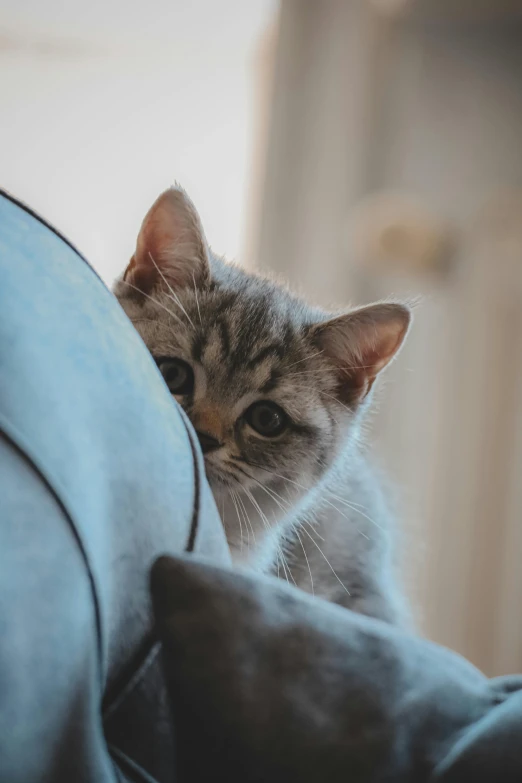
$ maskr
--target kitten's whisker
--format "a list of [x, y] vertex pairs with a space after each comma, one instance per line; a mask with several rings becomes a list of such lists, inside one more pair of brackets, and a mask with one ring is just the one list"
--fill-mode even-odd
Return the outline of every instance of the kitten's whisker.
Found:
[[149, 250], [148, 254], [150, 258], [156, 269], [162, 278], [169, 290], [173, 300], [180, 308], [187, 318], [191, 324], [193, 328], [195, 328], [193, 322], [178, 298], [168, 280], [161, 269], [156, 262]]
[[255, 547], [257, 544], [254, 529], [246, 508], [245, 504], [242, 497], [238, 492], [237, 497], [238, 502], [243, 510], [244, 514], [244, 518], [249, 526], [252, 533], [253, 538]]
[[337, 501], [351, 509], [353, 511], [359, 514], [370, 522], [383, 532], [385, 532], [384, 528], [362, 510], [356, 507], [361, 505], [359, 504], [353, 504], [352, 502], [342, 498], [330, 492], [328, 493]]
[[[222, 505], [221, 512], [221, 518], [222, 524], [224, 529], [226, 529], [225, 522], [225, 495], [223, 495]], [[242, 552], [243, 544], [242, 535], [240, 538], [240, 549]]]
[[243, 521], [245, 526], [247, 537], [247, 547], [250, 552], [250, 529], [248, 525], [244, 510], [240, 504], [240, 500], [239, 493], [235, 491], [235, 500], [238, 511], [238, 514]]
[[249, 489], [243, 486], [243, 490], [249, 500], [257, 511], [266, 529], [270, 531], [271, 527], [270, 522], [253, 496]]
[[[336, 397], [318, 388], [310, 386], [301, 385], [298, 387], [302, 390], [308, 390], [329, 397], [342, 407], [351, 415], [353, 415], [353, 411]], [[340, 426], [339, 422], [333, 415], [330, 410], [330, 414], [338, 426]]]
[[300, 523], [303, 525], [308, 525], [315, 534], [321, 541], [325, 542], [325, 539], [318, 532], [313, 522], [305, 518], [301, 518]]
[[309, 537], [312, 542], [316, 547], [322, 556], [337, 580], [341, 585], [348, 595], [351, 595], [349, 590], [339, 577], [335, 570], [326, 556], [323, 551], [309, 532], [303, 527], [303, 532]]
[[[340, 509], [336, 505], [330, 501], [323, 497], [321, 500], [332, 508], [338, 513], [345, 519], [349, 522], [353, 524], [353, 521]], [[332, 496], [342, 503], [343, 503], [356, 513], [358, 513], [372, 522], [378, 527], [378, 525], [365, 514], [349, 504], [348, 502], [341, 499], [336, 496], [332, 495]], [[356, 527], [357, 532], [362, 536], [369, 541], [370, 539], [368, 535], [363, 531], [360, 528]]]
[[272, 488], [266, 487], [260, 482], [258, 482], [260, 486], [274, 501], [283, 512], [286, 513], [292, 508], [291, 504], [278, 493], [275, 492]]
[[350, 414], [353, 415], [353, 411], [345, 404], [340, 401], [337, 397], [321, 389], [314, 387], [301, 385], [300, 388], [303, 389], [317, 392], [319, 394], [327, 397], [333, 400], [342, 407]]
[[[244, 487], [244, 490], [248, 498], [257, 510], [267, 530], [271, 530], [271, 526], [267, 517], [262, 510], [250, 491]], [[289, 565], [285, 558], [285, 556], [282, 548], [279, 544], [277, 548], [279, 556], [277, 562], [278, 568], [279, 570], [279, 560], [281, 559], [283, 563], [284, 568], [286, 563], [285, 574], [287, 569], [295, 586], [297, 586]]]
[[[351, 365], [341, 366], [335, 365], [335, 370], [342, 370], [349, 371], [353, 370], [374, 369], [374, 365]], [[292, 373], [289, 373], [287, 377], [296, 377], [300, 375], [305, 375], [309, 374], [318, 375], [321, 371], [322, 367], [316, 367], [311, 369]], [[314, 355], [299, 361], [305, 361], [306, 359], [310, 359], [318, 355], [314, 353]], [[294, 366], [295, 365], [287, 365], [287, 368]], [[293, 363], [298, 364], [299, 362]]]
[[[286, 512], [291, 506], [285, 499], [271, 488], [266, 487], [253, 476], [248, 476], [253, 480], [271, 497], [272, 497], [283, 512]], [[297, 530], [297, 525], [294, 525], [293, 529], [297, 536], [302, 548], [309, 570], [312, 589], [312, 593], [315, 594], [314, 591], [313, 578], [308, 558], [301, 539]], [[308, 519], [305, 518], [300, 521], [301, 525], [308, 524], [316, 535], [324, 542], [324, 538], [316, 531], [312, 524]], [[286, 510], [279, 501], [280, 500], [288, 506]], [[325, 555], [315, 541], [314, 542], [319, 549], [324, 558]], [[305, 533], [311, 537], [308, 531], [304, 530]], [[247, 475], [246, 471], [242, 471]], [[338, 579], [340, 578], [335, 574]]]
[[[243, 538], [243, 531], [242, 524], [237, 504], [235, 497], [235, 492], [231, 488], [230, 492], [230, 496], [236, 511], [237, 516], [240, 528], [240, 549], [242, 552]], [[248, 542], [247, 545], [248, 547]]]
[[312, 572], [306, 551], [301, 538], [299, 534], [298, 529], [299, 525], [297, 524], [293, 526], [293, 530], [301, 546], [307, 565], [310, 577], [312, 595], [315, 595], [314, 585]]
[[[291, 479], [276, 473], [255, 463], [249, 463], [252, 465], [266, 471], [272, 475], [284, 481], [286, 481], [306, 491], [308, 491], [306, 487]], [[355, 512], [360, 514], [378, 527], [380, 526], [373, 520], [355, 507], [350, 506], [349, 502], [332, 495], [332, 496], [351, 508]], [[322, 501], [331, 507], [344, 518], [350, 521], [352, 520], [330, 501], [323, 497]], [[369, 540], [369, 537], [362, 531], [358, 528], [356, 528], [358, 533]]]
[[345, 404], [341, 402], [338, 398], [322, 390], [318, 390], [319, 394], [320, 394], [329, 398], [333, 400], [340, 405], [349, 413], [353, 415], [353, 411]]
[[274, 471], [259, 464], [254, 462], [250, 462], [246, 464], [256, 467], [267, 472], [275, 477], [288, 482], [306, 491], [310, 490], [303, 485], [293, 480], [279, 474]]
[[337, 369], [342, 370], [346, 370], [351, 371], [349, 370], [366, 369], [375, 369], [375, 365], [371, 364], [372, 365], [354, 365], [340, 366], [336, 366]]
[[[276, 561], [277, 567], [277, 574], [280, 578], [280, 566], [282, 565], [286, 581], [289, 583], [289, 574], [294, 584], [296, 584], [285, 556], [281, 545], [277, 545], [277, 550], [278, 556]], [[253, 503], [254, 499], [253, 496], [245, 489], [248, 494], [249, 498]], [[266, 519], [266, 517], [260, 509], [260, 515]], [[269, 529], [268, 519], [265, 524]]]
[[198, 312], [200, 324], [203, 327], [198, 295], [194, 272], [193, 274], [192, 272], [192, 277], [193, 281], [196, 304]]
[[307, 356], [297, 361], [286, 366], [287, 369], [294, 366], [298, 364], [309, 360], [313, 358], [322, 354], [324, 350], [321, 350], [313, 354]]
[[[270, 523], [267, 517], [264, 513], [248, 488], [241, 485], [241, 489], [245, 494], [259, 514], [264, 526], [267, 530], [271, 529]], [[236, 481], [240, 482], [236, 477]]]
[[[266, 529], [270, 531], [271, 527], [270, 522], [251, 493], [246, 487], [242, 487], [247, 497], [258, 512], [263, 523]], [[285, 557], [282, 547], [278, 546], [277, 548], [278, 552], [278, 567], [279, 565], [279, 559], [283, 566], [285, 572], [285, 576], [288, 582], [288, 574], [297, 588], [297, 586], [289, 565]], [[244, 503], [238, 495], [238, 500], [240, 500], [244, 508]]]
[[287, 583], [290, 583], [288, 577], [288, 575], [286, 565], [286, 561], [283, 554], [282, 550], [279, 546], [278, 549], [278, 566], [280, 561], [280, 563], [281, 563], [285, 577]]
[[[364, 510], [367, 508], [362, 504], [352, 501], [348, 501], [342, 498], [342, 502], [349, 503], [352, 507], [354, 506]], [[341, 499], [336, 497], [337, 496], [333, 495], [331, 496], [337, 499]], [[332, 494], [331, 491], [330, 494]]]
[[165, 294], [173, 303], [177, 305], [184, 314], [194, 329], [195, 329], [195, 326], [192, 320], [188, 314], [186, 310], [178, 299], [173, 296], [169, 294]]
[[[277, 567], [278, 565], [278, 576], [279, 574], [279, 562], [282, 565], [287, 582], [289, 582], [288, 575], [296, 587], [298, 587], [287, 560], [280, 544], [277, 548], [278, 554]], [[270, 531], [271, 527], [270, 522], [248, 488], [242, 486], [242, 490], [250, 501], [259, 514], [262, 521], [266, 529]], [[246, 513], [246, 508], [242, 499], [238, 493], [237, 498], [243, 507]], [[247, 517], [253, 532], [252, 525], [247, 513]], [[247, 475], [249, 475], [244, 471], [240, 471]], [[234, 476], [233, 476], [237, 482], [239, 480]], [[263, 485], [259, 485], [264, 489], [266, 489]]]
[[181, 325], [183, 322], [176, 313], [175, 313], [168, 308], [162, 303], [155, 298], [146, 293], [136, 286], [123, 279], [121, 282], [130, 287], [142, 295], [167, 312], [171, 316], [177, 320]]
[[277, 493], [271, 488], [265, 486], [255, 477], [250, 475], [245, 471], [238, 468], [243, 474], [247, 476], [252, 480], [274, 501], [281, 511], [285, 514], [291, 509], [291, 504], [279, 494]]
[[234, 493], [232, 489], [230, 489], [229, 494], [231, 500], [234, 506], [236, 513], [240, 529], [240, 547], [242, 550], [243, 535], [242, 526], [234, 496]]
[[[296, 587], [298, 586], [294, 578], [289, 564], [284, 553], [283, 547], [280, 545], [278, 548], [279, 556], [281, 560], [285, 574], [289, 574], [292, 581]], [[287, 583], [289, 581], [287, 575]]]
[[[244, 475], [251, 480], [255, 482], [258, 486], [272, 497], [282, 511], [286, 512], [291, 506], [290, 504], [286, 502], [284, 498], [273, 491], [273, 490], [266, 487], [256, 478], [243, 469], [238, 466], [234, 466], [234, 469], [238, 470]], [[279, 501], [281, 501], [287, 505], [287, 509], [284, 508]]]

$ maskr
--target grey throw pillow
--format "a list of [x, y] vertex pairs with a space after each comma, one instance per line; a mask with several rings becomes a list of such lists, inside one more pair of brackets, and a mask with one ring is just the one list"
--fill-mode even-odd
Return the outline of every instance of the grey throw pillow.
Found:
[[456, 738], [466, 727], [481, 720], [506, 695], [463, 659], [426, 641], [405, 635], [387, 625], [311, 597], [275, 579], [247, 575], [184, 558], [160, 558], [152, 572], [152, 590], [158, 629], [164, 645], [164, 662], [176, 721], [180, 780], [269, 782], [348, 781], [355, 783], [383, 781], [426, 781], [449, 751]]

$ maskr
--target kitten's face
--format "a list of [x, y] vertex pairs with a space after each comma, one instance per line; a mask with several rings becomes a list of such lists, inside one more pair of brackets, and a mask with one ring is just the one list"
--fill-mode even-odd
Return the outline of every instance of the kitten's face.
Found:
[[154, 357], [174, 398], [182, 405], [197, 432], [204, 454], [207, 475], [219, 507], [227, 499], [240, 504], [243, 496], [258, 507], [275, 506], [282, 517], [303, 493], [314, 486], [332, 463], [340, 447], [354, 431], [359, 409], [380, 369], [388, 363], [400, 345], [409, 324], [409, 312], [400, 305], [377, 305], [334, 318], [305, 305], [279, 286], [224, 263], [210, 254], [195, 210], [182, 191], [172, 189], [161, 196], [146, 217], [138, 239], [137, 252], [114, 291]]
[[156, 361], [173, 395], [185, 410], [201, 440], [208, 478], [216, 497], [225, 490], [286, 484], [284, 496], [294, 495], [299, 488], [292, 481], [308, 488], [332, 462], [341, 433], [350, 423], [354, 414], [336, 397], [337, 375], [321, 356], [295, 303], [274, 287], [244, 278], [245, 288], [238, 292], [233, 287], [244, 275], [232, 269], [230, 281], [195, 291], [193, 287], [177, 292], [177, 302], [165, 292], [155, 291], [154, 301], [122, 296], [122, 302]]

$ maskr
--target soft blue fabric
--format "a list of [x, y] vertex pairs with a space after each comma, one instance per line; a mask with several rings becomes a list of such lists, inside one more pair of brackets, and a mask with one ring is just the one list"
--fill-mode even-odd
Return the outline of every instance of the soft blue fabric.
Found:
[[225, 564], [229, 553], [191, 428], [169, 394], [149, 354], [116, 301], [89, 266], [60, 236], [13, 201], [0, 195], [0, 779], [3, 783], [51, 781], [101, 781], [118, 779], [108, 751], [129, 769], [145, 768], [157, 780], [172, 780], [173, 734], [164, 700], [150, 696], [163, 690], [153, 639], [148, 586], [149, 567], [158, 554], [194, 548]]
[[152, 593], [164, 650], [164, 661], [175, 713], [179, 715], [179, 750], [177, 763], [181, 779], [203, 781], [219, 778], [230, 783], [319, 783], [522, 783], [522, 676], [490, 681], [460, 656], [424, 640], [410, 636], [395, 627], [309, 596], [280, 580], [225, 569], [193, 557], [159, 559], [153, 568]]

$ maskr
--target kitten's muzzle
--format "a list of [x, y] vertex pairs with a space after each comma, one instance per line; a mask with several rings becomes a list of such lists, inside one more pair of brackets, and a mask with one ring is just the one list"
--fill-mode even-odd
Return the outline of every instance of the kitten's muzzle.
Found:
[[214, 437], [208, 433], [199, 431], [196, 431], [197, 436], [204, 455], [216, 450], [222, 446], [223, 444]]

